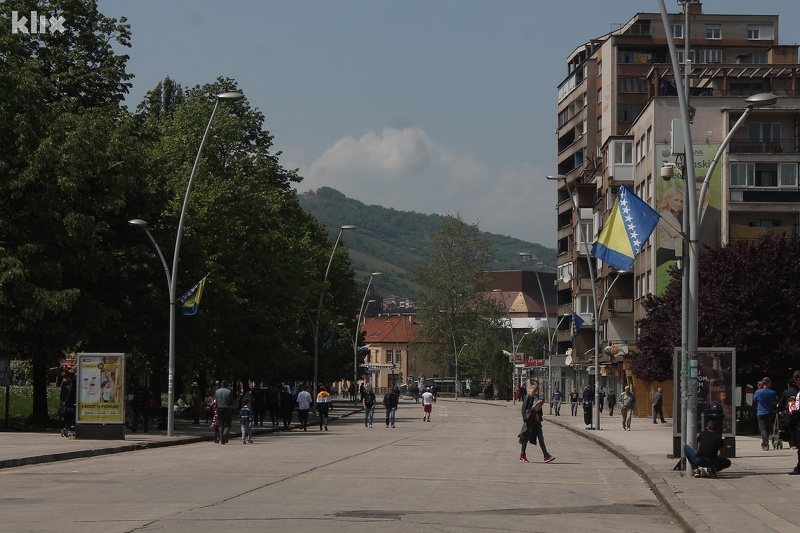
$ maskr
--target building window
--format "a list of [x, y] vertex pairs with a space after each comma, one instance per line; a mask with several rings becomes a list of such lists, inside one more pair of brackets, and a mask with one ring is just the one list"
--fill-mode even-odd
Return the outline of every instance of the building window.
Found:
[[393, 361], [393, 352], [391, 349], [387, 349], [386, 352], [386, 363], [392, 363]]
[[706, 24], [706, 39], [712, 39], [717, 40], [721, 39], [721, 26], [718, 24]]
[[742, 187], [751, 186], [754, 181], [754, 165], [750, 163], [731, 163], [730, 168], [730, 185], [733, 187]]
[[683, 37], [684, 32], [684, 28], [683, 24], [672, 24], [670, 25], [672, 36], [673, 38], [678, 39], [682, 39]]
[[602, 116], [598, 116], [597, 121], [597, 132], [602, 131]]
[[580, 245], [579, 253], [586, 253], [586, 251], [590, 249], [593, 244], [595, 239], [594, 230], [594, 226], [593, 221], [581, 221], [580, 225], [581, 227], [581, 234], [580, 238], [586, 239]]
[[618, 117], [617, 115], [618, 122], [633, 122], [643, 109], [643, 105], [635, 105], [625, 104], [627, 105], [619, 104], [617, 111]]
[[614, 141], [612, 144], [613, 163], [618, 164], [632, 164], [633, 160], [633, 141]]
[[778, 166], [779, 186], [784, 187], [795, 187], [797, 184], [797, 163], [780, 163]]
[[400, 363], [402, 362], [402, 355], [401, 350], [397, 349], [395, 353], [395, 362], [399, 364]]
[[576, 306], [578, 314], [585, 314], [594, 315], [593, 304], [593, 299], [591, 295], [579, 295], [576, 299]]
[[755, 174], [755, 187], [777, 187], [777, 169], [763, 170], [756, 169]]
[[764, 142], [777, 141], [781, 139], [781, 123], [750, 123], [748, 126], [748, 140], [753, 141], [760, 141]]
[[747, 222], [748, 227], [756, 227], [767, 228], [778, 227], [782, 225], [782, 221], [779, 219], [748, 219]]
[[747, 40], [770, 40], [774, 38], [773, 29], [772, 25], [747, 25]]
[[750, 59], [750, 63], [755, 64], [767, 64], [767, 51], [757, 51], [752, 53]]
[[602, 88], [597, 90], [597, 103], [601, 103], [603, 98], [603, 93]]
[[[680, 49], [678, 50], [677, 51], [677, 59], [679, 64], [684, 64], [685, 62], [685, 49]], [[690, 49], [689, 58], [690, 61], [695, 62], [695, 51], [694, 49]]]
[[597, 74], [598, 76], [602, 75], [602, 61], [600, 60], [598, 61], [597, 62]]
[[722, 63], [722, 51], [719, 49], [703, 49], [701, 52], [701, 63]]
[[618, 92], [625, 93], [646, 93], [646, 80], [639, 78], [630, 78], [620, 77], [618, 80]]

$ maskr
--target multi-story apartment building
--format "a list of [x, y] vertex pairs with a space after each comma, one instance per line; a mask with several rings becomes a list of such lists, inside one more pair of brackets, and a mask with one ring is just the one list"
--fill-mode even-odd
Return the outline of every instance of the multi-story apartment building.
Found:
[[[599, 328], [601, 347], [601, 386], [619, 389], [625, 381], [624, 355], [636, 349], [635, 321], [644, 315], [639, 300], [648, 293], [660, 293], [666, 285], [668, 266], [675, 262], [676, 230], [680, 228], [683, 187], [659, 178], [662, 164], [680, 162], [671, 151], [671, 126], [680, 115], [665, 29], [659, 13], [639, 13], [617, 30], [581, 45], [567, 58], [568, 74], [558, 87], [558, 174], [567, 178], [558, 181], [557, 217], [558, 283], [559, 316], [575, 311], [586, 322], [574, 340], [564, 326], [558, 333], [559, 353], [571, 352], [576, 386], [593, 382], [588, 372], [594, 361], [595, 328]], [[754, 110], [721, 156], [712, 178], [699, 232], [705, 244], [718, 245], [740, 238], [750, 238], [766, 230], [797, 233], [800, 199], [797, 176], [800, 159], [800, 115], [798, 46], [778, 44], [778, 15], [724, 15], [703, 13], [701, 2], [682, 2], [682, 12], [669, 14], [669, 30], [676, 41], [679, 63], [685, 63], [685, 38], [689, 40], [693, 148], [698, 178], [702, 178], [727, 133], [746, 108], [745, 98], [758, 93], [772, 93], [780, 97], [776, 106]], [[618, 273], [587, 255], [611, 209], [620, 185], [625, 185], [663, 214], [663, 220], [636, 261], [633, 272]], [[599, 324], [594, 324], [593, 276], [599, 310]]]

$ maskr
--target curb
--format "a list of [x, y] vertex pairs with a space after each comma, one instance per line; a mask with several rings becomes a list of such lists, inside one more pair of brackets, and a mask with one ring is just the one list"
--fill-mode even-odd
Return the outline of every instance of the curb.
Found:
[[[213, 435], [190, 436], [182, 436], [178, 435], [172, 440], [165, 440], [106, 446], [100, 445], [96, 448], [77, 450], [34, 456], [0, 460], [0, 470], [4, 469], [84, 458], [151, 449], [213, 441]], [[268, 434], [283, 431], [281, 427], [273, 427], [265, 428], [259, 427], [258, 432], [254, 431], [254, 435]], [[332, 421], [351, 416], [363, 410], [359, 409], [328, 418]], [[291, 429], [300, 429], [300, 424], [292, 424]]]
[[661, 476], [650, 466], [640, 461], [638, 457], [619, 450], [609, 441], [596, 435], [587, 433], [570, 425], [554, 420], [550, 417], [544, 420], [548, 422], [563, 428], [591, 441], [605, 449], [620, 459], [646, 482], [658, 499], [676, 520], [685, 531], [692, 533], [703, 533], [711, 531], [705, 522], [677, 497], [665, 479]]
[[183, 437], [178, 440], [170, 441], [161, 441], [104, 447], [85, 450], [79, 450], [43, 455], [10, 459], [0, 460], [0, 469], [10, 468], [31, 465], [98, 456], [156, 448], [194, 443], [209, 440], [204, 436], [202, 437]]

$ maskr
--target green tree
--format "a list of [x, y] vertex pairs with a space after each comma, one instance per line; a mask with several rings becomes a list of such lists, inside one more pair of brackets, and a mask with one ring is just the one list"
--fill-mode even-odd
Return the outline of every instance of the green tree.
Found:
[[415, 280], [426, 289], [423, 295], [418, 316], [421, 324], [419, 336], [427, 342], [418, 348], [424, 359], [433, 362], [441, 368], [446, 368], [465, 343], [464, 355], [459, 361], [460, 375], [484, 373], [480, 377], [500, 378], [495, 365], [490, 364], [494, 355], [502, 351], [498, 335], [501, 313], [498, 303], [487, 297], [491, 290], [491, 277], [488, 273], [488, 263], [491, 252], [491, 242], [480, 234], [477, 225], [467, 225], [458, 215], [444, 217], [438, 229], [429, 236], [428, 260], [416, 264], [411, 270]]
[[0, 349], [2, 355], [32, 360], [34, 395], [32, 419], [37, 422], [47, 421], [46, 370], [67, 352], [83, 349], [91, 339], [96, 345], [109, 341], [112, 325], [119, 323], [119, 307], [106, 298], [120, 296], [113, 273], [120, 265], [116, 223], [126, 203], [135, 201], [138, 161], [127, 138], [133, 126], [126, 113], [118, 108], [132, 77], [125, 71], [127, 56], [115, 53], [112, 45], [129, 46], [129, 26], [99, 13], [95, 3], [77, 0], [25, 1], [9, 0], [0, 14], [0, 26], [9, 28], [12, 9], [24, 13], [34, 10], [61, 15], [69, 21], [65, 32], [41, 35], [0, 32], [0, 88], [4, 95], [0, 108]]
[[[313, 339], [309, 317], [315, 314], [325, 270], [333, 244], [326, 229], [301, 208], [291, 184], [301, 181], [297, 173], [281, 168], [277, 153], [271, 153], [272, 136], [264, 127], [264, 116], [245, 99], [219, 108], [200, 163], [187, 213], [178, 276], [180, 294], [208, 272], [213, 271], [199, 315], [179, 322], [176, 343], [176, 367], [179, 375], [204, 375], [289, 379], [311, 378]], [[147, 185], [161, 201], [149, 209], [148, 220], [166, 256], [170, 257], [188, 176], [217, 93], [239, 89], [233, 80], [221, 78], [214, 83], [185, 90], [168, 78], [148, 93], [137, 111], [151, 142], [148, 157]], [[331, 328], [345, 317], [351, 317], [356, 306], [355, 286], [345, 246], [340, 244], [330, 270], [320, 329], [320, 343], [327, 342]], [[339, 375], [338, 366], [347, 365], [346, 349], [334, 351], [333, 346], [320, 361], [320, 377], [328, 380]], [[147, 241], [141, 238], [139, 260], [144, 261], [153, 280], [164, 279]], [[153, 365], [165, 362], [166, 336], [159, 335], [160, 350], [152, 352]], [[157, 312], [166, 324], [167, 306], [160, 305]]]

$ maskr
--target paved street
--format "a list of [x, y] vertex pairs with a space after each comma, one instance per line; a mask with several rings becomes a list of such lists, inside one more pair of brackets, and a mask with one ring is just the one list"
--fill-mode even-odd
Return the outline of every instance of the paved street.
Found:
[[[222, 447], [209, 441], [0, 469], [0, 513], [4, 531], [181, 531], [260, 530], [348, 532], [363, 531], [594, 531], [659, 532], [682, 531], [675, 520], [660, 503], [643, 478], [616, 456], [567, 427], [545, 422], [545, 439], [556, 461], [545, 465], [538, 447], [528, 446], [529, 465], [520, 463], [516, 434], [521, 424], [518, 409], [505, 402], [461, 402], [440, 400], [435, 406], [431, 423], [422, 422], [421, 407], [409, 401], [401, 402], [396, 429], [386, 429], [380, 417], [372, 430], [364, 427], [361, 412], [332, 421], [327, 432], [312, 427], [306, 434], [297, 430], [256, 435], [253, 445], [244, 445], [237, 439]], [[62, 452], [176, 442], [176, 437], [129, 435], [126, 441], [74, 441], [51, 435], [33, 435], [27, 444], [25, 434], [0, 434], [0, 461]]]

